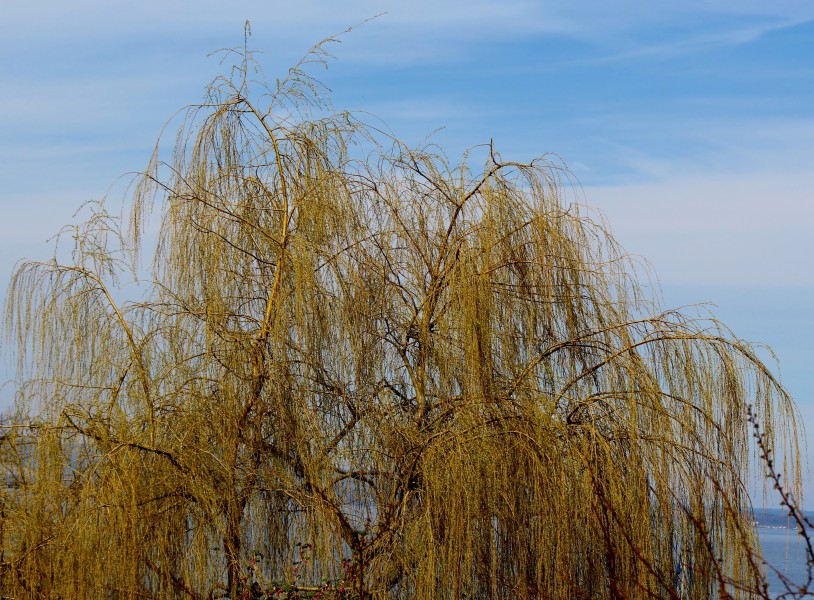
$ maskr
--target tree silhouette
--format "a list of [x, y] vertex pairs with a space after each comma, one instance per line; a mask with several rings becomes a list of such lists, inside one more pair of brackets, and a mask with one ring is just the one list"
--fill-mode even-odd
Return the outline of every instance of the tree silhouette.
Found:
[[[188, 108], [170, 159], [156, 153], [128, 196], [128, 216], [121, 220], [96, 203], [85, 222], [62, 232], [74, 245], [71, 260], [22, 263], [10, 285], [6, 326], [19, 352], [19, 396], [0, 443], [7, 486], [0, 500], [1, 592], [14, 598], [648, 598], [766, 597], [765, 580], [749, 512], [748, 475], [754, 451], [748, 410], [763, 427], [762, 446], [769, 452], [780, 439], [794, 476], [798, 458], [794, 404], [752, 348], [712, 318], [659, 308], [646, 294], [630, 261], [604, 227], [567, 199], [568, 171], [543, 158], [525, 164], [502, 160], [490, 143], [452, 164], [434, 147], [413, 149], [348, 113], [333, 114], [323, 88], [306, 70], [328, 58], [323, 42], [272, 88], [253, 80], [255, 65], [244, 47], [230, 75], [213, 82], [203, 103]], [[145, 246], [154, 240], [154, 267], [139, 300], [123, 302]], [[162, 216], [157, 238], [146, 230], [155, 205]]]

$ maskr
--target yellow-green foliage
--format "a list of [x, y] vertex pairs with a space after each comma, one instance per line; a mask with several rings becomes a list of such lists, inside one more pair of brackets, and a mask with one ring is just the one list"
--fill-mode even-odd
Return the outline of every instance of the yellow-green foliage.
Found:
[[[6, 327], [20, 353], [20, 397], [0, 445], [6, 487], [1, 498], [2, 594], [16, 598], [208, 598], [314, 595], [325, 598], [678, 598], [749, 597], [762, 581], [748, 514], [749, 404], [772, 439], [782, 439], [795, 469], [794, 405], [751, 348], [712, 319], [697, 320], [646, 301], [631, 265], [606, 230], [563, 198], [562, 170], [543, 159], [524, 165], [503, 160], [488, 146], [482, 170], [468, 157], [455, 166], [432, 149], [410, 149], [345, 114], [328, 116], [322, 88], [299, 67], [270, 91], [250, 81], [250, 58], [244, 54], [230, 79], [216, 80], [203, 104], [189, 108], [170, 161], [155, 156], [130, 195], [132, 211], [125, 229], [99, 205], [75, 232], [73, 261], [22, 264], [11, 283]], [[119, 302], [118, 278], [134, 270], [152, 206], [162, 211], [152, 279], [140, 301]], [[326, 57], [319, 45], [305, 62]], [[355, 143], [366, 158], [350, 155]]]

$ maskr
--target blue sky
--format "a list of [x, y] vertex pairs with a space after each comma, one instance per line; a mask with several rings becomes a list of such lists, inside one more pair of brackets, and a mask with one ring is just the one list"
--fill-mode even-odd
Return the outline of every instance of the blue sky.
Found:
[[[102, 197], [121, 174], [143, 167], [162, 126], [182, 105], [201, 100], [205, 84], [221, 71], [209, 51], [242, 43], [244, 19], [252, 20], [252, 42], [270, 78], [279, 75], [317, 41], [378, 13], [387, 13], [344, 37], [333, 49], [337, 59], [321, 77], [331, 87], [337, 109], [363, 109], [380, 117], [401, 138], [416, 144], [440, 127], [433, 137], [453, 158], [469, 146], [493, 140], [505, 159], [523, 160], [555, 152], [580, 179], [584, 201], [603, 211], [626, 250], [649, 260], [662, 281], [666, 305], [708, 301], [741, 338], [769, 343], [780, 357], [783, 380], [798, 400], [809, 431], [814, 436], [814, 385], [811, 381], [814, 288], [814, 3], [710, 0], [606, 2], [443, 0], [327, 2], [143, 0], [139, 2], [30, 0], [0, 4], [0, 280], [4, 288], [17, 259], [48, 257], [47, 240], [85, 200]], [[0, 392], [0, 403], [9, 401], [9, 389]]]

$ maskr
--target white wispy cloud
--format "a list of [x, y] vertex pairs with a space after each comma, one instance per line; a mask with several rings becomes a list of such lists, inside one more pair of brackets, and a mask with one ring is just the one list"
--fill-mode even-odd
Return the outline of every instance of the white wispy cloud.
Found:
[[619, 239], [630, 253], [647, 257], [665, 283], [717, 285], [814, 286], [814, 269], [806, 258], [814, 255], [814, 194], [814, 173], [801, 171], [792, 173], [718, 174], [713, 172], [675, 173], [672, 178], [652, 183], [584, 188], [586, 201], [600, 209], [607, 217]]
[[798, 21], [791, 20], [778, 23], [769, 22], [756, 25], [730, 26], [717, 30], [697, 33], [691, 30], [674, 35], [674, 39], [663, 42], [629, 41], [625, 45], [634, 46], [630, 49], [604, 54], [580, 61], [584, 64], [599, 64], [628, 61], [636, 59], [658, 59], [678, 57], [691, 53], [697, 53], [714, 48], [739, 45], [753, 42], [774, 31], [800, 24]]
[[[172, 2], [145, 0], [138, 2], [83, 0], [67, 3], [56, 0], [31, 0], [27, 2], [6, 2], [0, 9], [0, 33], [9, 49], [20, 42], [53, 45], [65, 39], [135, 38], [159, 32], [172, 32], [181, 42], [189, 36], [208, 38], [217, 46], [239, 44], [244, 20], [249, 18], [260, 41], [278, 40], [294, 45], [298, 54], [306, 49], [308, 44], [376, 15], [382, 16], [353, 34], [348, 45], [365, 47], [364, 51], [343, 52], [343, 60], [402, 63], [411, 61], [450, 60], [466, 56], [466, 47], [524, 36], [529, 37], [547, 35], [574, 36], [619, 47], [618, 40], [628, 47], [607, 57], [619, 60], [629, 57], [681, 52], [713, 44], [735, 44], [754, 39], [778, 28], [814, 19], [814, 4], [795, 0], [773, 3], [746, 0], [738, 2], [694, 0], [645, 3], [635, 0], [623, 0], [611, 3], [589, 0], [583, 2], [511, 0], [498, 3], [490, 0], [415, 0], [409, 3], [393, 0], [356, 0], [342, 3], [341, 8], [326, 0], [291, 2], [260, 0], [242, 0], [226, 4], [212, 0], [180, 0]], [[692, 34], [662, 43], [636, 42], [630, 32], [665, 25], [724, 16], [751, 20], [733, 23], [702, 35]], [[373, 40], [378, 51], [369, 51]]]

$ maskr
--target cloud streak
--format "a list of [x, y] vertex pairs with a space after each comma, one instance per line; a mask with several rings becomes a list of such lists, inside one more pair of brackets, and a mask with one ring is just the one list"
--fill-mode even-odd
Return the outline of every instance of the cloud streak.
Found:
[[719, 175], [715, 173], [692, 173], [655, 183], [614, 186], [587, 187], [584, 191], [588, 202], [604, 212], [621, 242], [629, 252], [646, 257], [651, 262], [662, 281], [669, 284], [730, 285], [741, 286], [795, 286], [814, 287], [814, 270], [803, 257], [814, 256], [814, 240], [810, 234], [814, 227], [814, 173], [799, 172], [792, 174]]
[[643, 3], [637, 0], [624, 0], [610, 4], [596, 0], [582, 2], [511, 0], [499, 3], [485, 0], [451, 0], [441, 3], [431, 0], [416, 0], [412, 2], [361, 0], [343, 3], [341, 12], [325, 1], [284, 2], [245, 0], [229, 4], [209, 0], [166, 2], [147, 0], [132, 3], [89, 0], [66, 3], [55, 0], [34, 0], [24, 3], [7, 2], [0, 10], [0, 35], [6, 48], [32, 43], [47, 48], [84, 38], [94, 44], [170, 34], [189, 47], [216, 40], [225, 46], [239, 42], [244, 19], [251, 19], [261, 44], [284, 41], [304, 51], [309, 41], [332, 35], [373, 16], [381, 14], [375, 23], [358, 29], [349, 45], [369, 48], [372, 41], [380, 51], [351, 51], [342, 57], [350, 61], [401, 64], [412, 61], [461, 59], [472, 44], [489, 44], [519, 37], [531, 38], [549, 35], [578, 38], [613, 49], [636, 40], [635, 33], [674, 23], [692, 24], [704, 19], [720, 19], [721, 29], [698, 36], [690, 30], [668, 43], [638, 42], [623, 52], [605, 55], [601, 60], [621, 60], [637, 57], [673, 54], [714, 45], [743, 43], [779, 28], [814, 19], [814, 6], [809, 2], [790, 1], [785, 3], [702, 1]]

